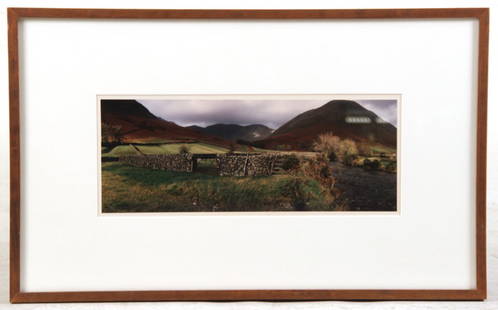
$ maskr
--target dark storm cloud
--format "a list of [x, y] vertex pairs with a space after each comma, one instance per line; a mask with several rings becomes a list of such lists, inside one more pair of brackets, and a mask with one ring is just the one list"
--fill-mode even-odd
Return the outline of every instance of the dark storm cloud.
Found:
[[[138, 100], [154, 114], [166, 120], [174, 122], [182, 126], [198, 125], [203, 127], [218, 123], [246, 125], [251, 124], [262, 124], [274, 129], [279, 127], [299, 114], [309, 110], [317, 108], [328, 102], [330, 100], [220, 100], [216, 99], [202, 100], [164, 100]], [[355, 100], [384, 119], [396, 125], [396, 100]], [[378, 110], [376, 102], [381, 102]]]

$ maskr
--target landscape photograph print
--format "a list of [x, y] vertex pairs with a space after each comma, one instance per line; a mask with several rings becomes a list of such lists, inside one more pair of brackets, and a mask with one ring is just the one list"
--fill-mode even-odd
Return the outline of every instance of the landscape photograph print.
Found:
[[207, 96], [167, 96], [99, 98], [100, 121], [101, 213], [228, 212], [397, 212], [399, 100], [397, 96], [284, 96]]

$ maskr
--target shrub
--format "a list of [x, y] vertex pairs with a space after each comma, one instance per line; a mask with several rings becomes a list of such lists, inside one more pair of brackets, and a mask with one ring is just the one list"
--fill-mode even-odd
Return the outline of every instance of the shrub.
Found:
[[334, 162], [336, 162], [338, 159], [338, 157], [336, 153], [334, 152], [330, 152], [327, 157], [328, 157], [329, 161]]
[[332, 170], [329, 164], [328, 159], [323, 153], [315, 158], [305, 160], [301, 163], [300, 167], [300, 171], [304, 176], [309, 177], [317, 181], [325, 188], [331, 193], [334, 188], [336, 181], [332, 174]]
[[346, 159], [346, 157], [358, 154], [358, 149], [355, 142], [353, 140], [349, 139], [342, 140], [338, 137], [329, 132], [324, 134], [319, 135], [316, 141], [314, 142], [313, 146], [313, 150], [321, 152], [327, 155], [328, 159], [331, 161], [341, 160], [343, 163]]
[[385, 170], [388, 172], [396, 172], [397, 166], [395, 161], [392, 161], [390, 162], [385, 166]]
[[113, 125], [106, 123], [102, 123], [101, 126], [102, 145], [117, 145], [121, 144], [124, 136], [121, 125]]
[[182, 145], [179, 150], [179, 153], [182, 154], [187, 154], [189, 153], [189, 149], [186, 145]]
[[380, 161], [378, 160], [373, 160], [371, 164], [372, 169], [375, 170], [379, 170], [379, 169], [381, 165], [380, 166]]
[[346, 140], [341, 141], [341, 150], [340, 154], [341, 154], [343, 158], [347, 156], [356, 155], [358, 154], [358, 149], [355, 142], [353, 140], [349, 139], [344, 139]]
[[372, 154], [372, 148], [368, 145], [364, 143], [362, 143], [357, 145], [358, 149], [358, 153], [363, 156], [371, 156]]
[[286, 183], [282, 190], [282, 194], [287, 197], [290, 198], [292, 206], [293, 206], [294, 210], [299, 211], [307, 211], [307, 202], [310, 198], [308, 193], [304, 190], [304, 181], [300, 178], [295, 178]]
[[363, 167], [368, 170], [379, 170], [381, 165], [380, 166], [380, 161], [376, 160], [373, 160], [365, 159], [363, 163]]
[[354, 154], [348, 154], [344, 156], [343, 163], [348, 166], [354, 166], [355, 162], [358, 158], [358, 155]]
[[292, 154], [293, 155], [286, 156], [282, 164], [282, 168], [287, 171], [296, 169], [299, 167], [300, 161], [297, 157], [296, 155]]
[[302, 141], [304, 142], [300, 142], [298, 147], [300, 148], [298, 149], [305, 150], [310, 150], [311, 146], [311, 143], [308, 141]]
[[228, 154], [233, 154], [235, 152], [236, 148], [236, 147], [235, 143], [231, 142], [230, 141], [229, 147]]
[[322, 134], [318, 136], [317, 140], [313, 143], [313, 150], [324, 153], [325, 154], [330, 158], [331, 157], [337, 159], [337, 156], [340, 152], [340, 143], [341, 141], [339, 137], [335, 136], [334, 136], [332, 132]]

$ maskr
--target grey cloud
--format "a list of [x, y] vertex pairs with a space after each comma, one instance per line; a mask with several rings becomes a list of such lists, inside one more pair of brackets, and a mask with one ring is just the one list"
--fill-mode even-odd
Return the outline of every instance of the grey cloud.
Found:
[[[182, 126], [198, 125], [203, 127], [218, 123], [247, 125], [250, 124], [262, 124], [275, 129], [282, 125], [299, 114], [311, 109], [317, 108], [331, 100], [215, 100], [211, 99], [201, 100], [138, 100], [154, 114], [166, 120], [174, 122]], [[355, 100], [367, 108], [371, 110], [386, 120], [396, 125], [396, 100]], [[391, 111], [394, 107], [394, 119]]]
[[397, 127], [398, 115], [397, 100], [356, 100], [359, 104], [375, 113], [384, 120], [392, 124]]

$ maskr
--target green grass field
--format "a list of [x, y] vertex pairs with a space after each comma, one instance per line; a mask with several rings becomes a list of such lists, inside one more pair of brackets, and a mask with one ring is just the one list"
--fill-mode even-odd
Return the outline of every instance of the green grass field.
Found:
[[179, 153], [182, 146], [186, 146], [190, 153], [207, 153], [209, 154], [224, 153], [228, 151], [228, 149], [217, 146], [201, 143], [181, 144], [175, 143], [177, 144], [164, 144], [157, 146], [136, 146], [145, 154], [172, 154]]
[[379, 153], [396, 153], [396, 149], [387, 147], [386, 146], [378, 145], [374, 145], [376, 146], [372, 146], [371, 148], [373, 152], [378, 154]]
[[[174, 154], [179, 153], [181, 147], [183, 146], [187, 147], [187, 148], [190, 153], [198, 153], [209, 154], [224, 153], [228, 152], [228, 149], [221, 147], [213, 145], [201, 143], [169, 143], [171, 144], [149, 145], [135, 145], [141, 152], [148, 155], [161, 154]], [[133, 146], [129, 145], [120, 145], [115, 147], [109, 152], [101, 154], [105, 157], [117, 157], [131, 155], [138, 155], [140, 154]]]
[[[136, 145], [133, 146], [129, 144], [116, 146], [115, 148], [102, 147], [102, 157], [116, 157], [134, 155], [140, 155], [140, 152], [147, 155], [168, 154], [176, 154], [180, 152], [180, 148], [183, 146], [187, 147], [189, 152], [195, 154], [220, 154], [227, 153], [229, 149], [205, 143], [168, 143], [166, 144]], [[264, 149], [254, 147], [250, 149], [244, 146], [243, 146], [234, 153], [247, 153], [245, 152], [268, 153], [295, 154], [304, 157], [311, 157], [317, 154], [313, 152], [281, 151]]]
[[[190, 153], [197, 154], [221, 154], [229, 152], [229, 149], [223, 147], [205, 143], [170, 143], [156, 144], [152, 143], [148, 145], [140, 144], [126, 144], [113, 147], [106, 147], [102, 146], [102, 157], [115, 157], [135, 155], [141, 155], [141, 153], [148, 155], [169, 154], [175, 154], [179, 153], [182, 146], [186, 147]], [[250, 147], [243, 145], [238, 145], [238, 149], [234, 153], [267, 153], [294, 154], [301, 157], [311, 157], [316, 156], [316, 152], [292, 151], [281, 151], [254, 147]]]
[[298, 210], [329, 211], [333, 210], [333, 198], [315, 179], [286, 175], [277, 175], [262, 177], [222, 177], [209, 174], [153, 170], [128, 166], [117, 162], [111, 163], [102, 163], [102, 204], [103, 212], [186, 212], [199, 211], [203, 212], [222, 211], [293, 211]]

